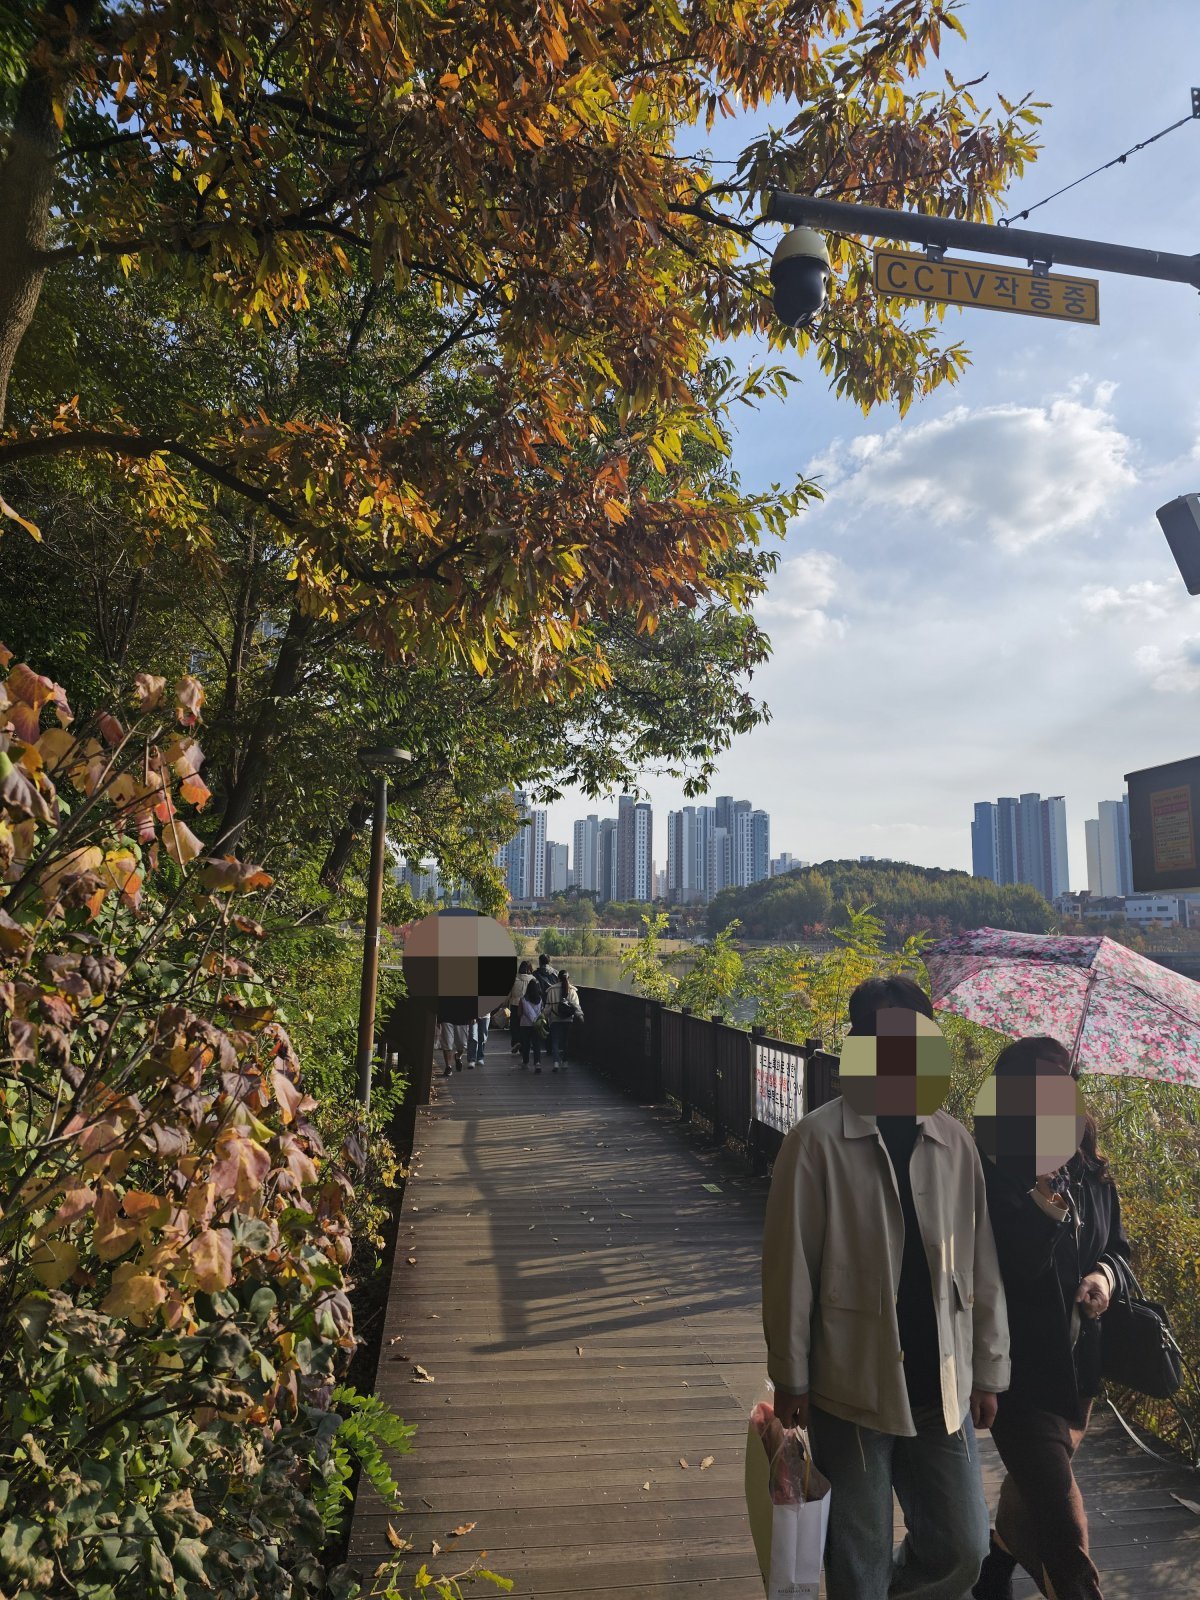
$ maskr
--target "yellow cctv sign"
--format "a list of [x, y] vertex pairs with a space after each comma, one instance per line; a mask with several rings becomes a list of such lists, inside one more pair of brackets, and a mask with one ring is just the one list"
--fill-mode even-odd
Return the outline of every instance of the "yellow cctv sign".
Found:
[[1098, 325], [1098, 280], [1031, 271], [1000, 264], [943, 259], [937, 261], [919, 252], [879, 249], [874, 252], [874, 284], [879, 295], [985, 308]]

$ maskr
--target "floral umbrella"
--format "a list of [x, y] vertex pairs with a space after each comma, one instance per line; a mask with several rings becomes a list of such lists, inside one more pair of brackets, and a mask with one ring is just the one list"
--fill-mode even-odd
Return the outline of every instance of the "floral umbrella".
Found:
[[1040, 935], [985, 928], [956, 934], [933, 945], [924, 953], [934, 1004], [1011, 1037], [1046, 1035], [1059, 1039], [1072, 1053], [1081, 1070], [1200, 1086], [1200, 984], [1159, 965], [1107, 938]]

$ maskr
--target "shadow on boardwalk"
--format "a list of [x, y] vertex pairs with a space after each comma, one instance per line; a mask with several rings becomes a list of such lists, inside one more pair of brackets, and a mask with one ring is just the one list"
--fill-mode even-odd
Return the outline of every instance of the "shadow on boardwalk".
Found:
[[[501, 1034], [483, 1071], [457, 1073], [418, 1121], [416, 1154], [402, 1218], [377, 1388], [418, 1431], [415, 1453], [396, 1463], [408, 1510], [399, 1529], [414, 1545], [413, 1570], [439, 1544], [438, 1570], [460, 1571], [486, 1549], [488, 1566], [514, 1579], [513, 1596], [685, 1600], [706, 1596], [759, 1600], [762, 1594], [745, 1518], [742, 1479], [746, 1418], [764, 1374], [759, 1308], [759, 1248], [765, 1185], [676, 1125], [670, 1111], [633, 1105], [581, 1067], [561, 1076], [515, 1070]], [[1200, 1503], [1196, 1476], [1152, 1462], [1102, 1419], [1082, 1454], [1079, 1470], [1107, 1600], [1190, 1600], [1200, 1593], [1200, 1518], [1172, 1498], [1171, 1490]], [[356, 1505], [350, 1555], [366, 1576], [390, 1553], [381, 1506], [364, 1487]], [[998, 1483], [995, 1454], [984, 1440], [984, 1475], [992, 1504]], [[433, 1383], [414, 1381], [416, 1363], [433, 1375]], [[1036, 1593], [1024, 1580], [1016, 1595]]]

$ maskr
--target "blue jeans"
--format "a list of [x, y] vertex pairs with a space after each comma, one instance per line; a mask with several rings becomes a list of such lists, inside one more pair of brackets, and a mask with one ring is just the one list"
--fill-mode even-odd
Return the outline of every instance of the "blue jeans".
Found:
[[[989, 1515], [983, 1491], [974, 1432], [969, 1416], [958, 1434], [947, 1435], [940, 1408], [926, 1408], [913, 1415], [918, 1431], [914, 1438], [888, 1435], [838, 1419], [814, 1406], [809, 1417], [813, 1462], [832, 1483], [825, 1565], [827, 1600], [967, 1600], [989, 1546]], [[903, 1513], [907, 1536], [893, 1553], [893, 1488]]]
[[488, 1015], [474, 1020], [471, 1029], [470, 1060], [481, 1064], [484, 1060], [486, 1043], [490, 1029], [491, 1017]]

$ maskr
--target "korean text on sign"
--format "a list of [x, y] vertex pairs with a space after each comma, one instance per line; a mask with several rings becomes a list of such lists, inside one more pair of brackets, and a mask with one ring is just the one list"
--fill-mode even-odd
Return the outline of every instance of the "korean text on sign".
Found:
[[755, 1120], [786, 1134], [803, 1116], [804, 1060], [799, 1051], [794, 1052], [771, 1045], [756, 1042], [754, 1049], [755, 1099]]
[[1001, 264], [975, 263], [958, 260], [933, 260], [918, 252], [876, 250], [874, 258], [874, 283], [879, 294], [900, 298], [913, 298], [1095, 324], [1099, 321], [1097, 280], [1028, 271]]

